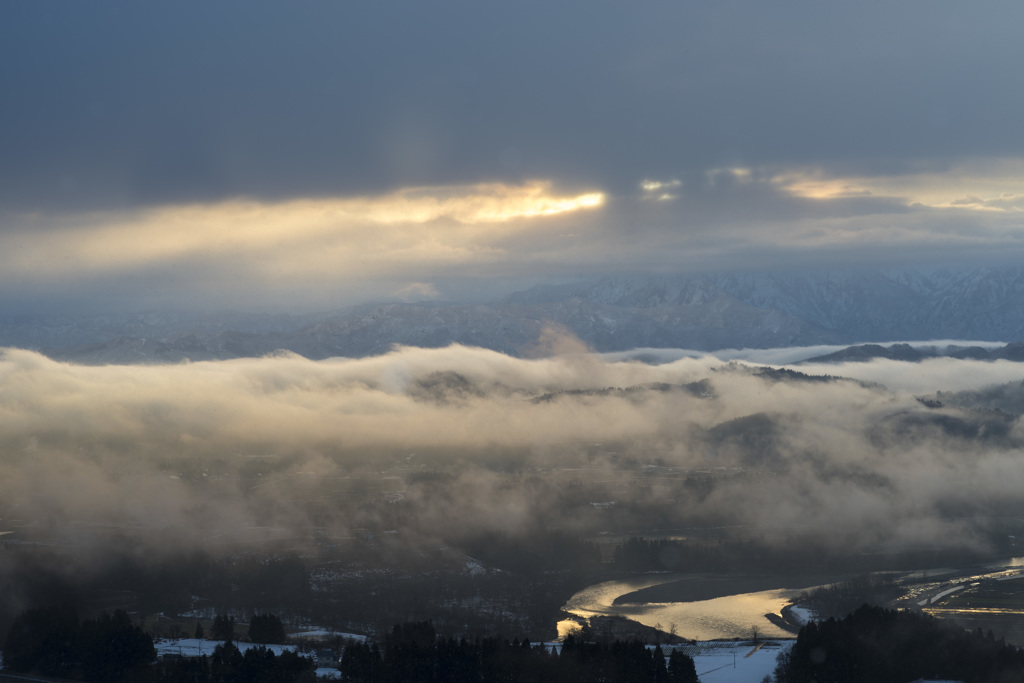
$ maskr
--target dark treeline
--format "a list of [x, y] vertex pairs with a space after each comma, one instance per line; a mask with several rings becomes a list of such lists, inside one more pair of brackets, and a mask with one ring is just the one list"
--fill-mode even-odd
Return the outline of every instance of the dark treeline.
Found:
[[141, 680], [148, 675], [147, 665], [157, 658], [152, 638], [132, 623], [127, 614], [120, 610], [111, 615], [104, 613], [97, 618], [80, 622], [74, 609], [67, 607], [33, 608], [20, 615], [12, 625], [3, 647], [3, 664], [6, 669], [21, 673], [34, 673], [63, 678], [73, 678], [96, 683], [126, 679]]
[[466, 553], [488, 565], [531, 576], [545, 572], [572, 571], [592, 571], [601, 564], [600, 550], [595, 544], [568, 534], [548, 531], [528, 537], [516, 537], [501, 533], [480, 534], [460, 541], [460, 546]]
[[864, 605], [844, 618], [808, 624], [801, 629], [796, 643], [789, 652], [781, 655], [775, 673], [777, 683], [903, 683], [914, 680], [956, 680], [968, 683], [1004, 683], [1024, 681], [1024, 651], [995, 639], [991, 633], [971, 632], [922, 613], [891, 610]]
[[312, 683], [317, 680], [313, 660], [290, 651], [284, 651], [279, 655], [262, 645], [247, 649], [244, 654], [230, 641], [217, 646], [212, 655], [195, 658], [175, 658], [163, 660], [149, 672], [149, 678], [133, 678], [133, 682], [145, 683], [149, 681], [164, 683]]
[[[8, 585], [10, 591], [0, 591], [0, 639], [18, 614], [30, 608], [58, 604], [72, 605], [82, 615], [122, 609], [129, 612], [174, 614], [205, 606], [224, 611], [257, 605], [263, 610], [281, 613], [303, 610], [311, 601], [309, 566], [295, 553], [252, 553], [221, 556], [199, 550], [168, 554], [138, 552], [138, 546], [126, 540], [106, 539], [86, 554], [77, 546], [10, 546], [0, 553], [0, 585]], [[196, 605], [192, 596], [203, 596], [204, 605]]]
[[263, 644], [267, 644], [274, 643], [278, 644], [285, 643], [287, 639], [284, 627], [280, 618], [274, 614], [256, 614], [251, 618], [247, 634], [250, 641], [254, 643]]
[[215, 640], [229, 641], [234, 639], [235, 623], [235, 619], [228, 615], [217, 615], [215, 618], [211, 627], [211, 637]]
[[674, 571], [678, 572], [695, 571], [699, 572], [708, 571], [719, 572], [741, 567], [744, 563], [748, 564], [754, 559], [755, 547], [752, 543], [740, 541], [699, 540], [685, 541], [631, 537], [615, 551], [615, 563], [618, 568], [630, 571]]
[[[293, 551], [246, 551], [220, 554], [199, 550], [170, 554], [142, 554], [131, 542], [108, 539], [96, 553], [78, 553], [79, 546], [5, 546], [0, 554], [0, 584], [11, 588], [0, 592], [0, 643], [16, 616], [27, 609], [56, 602], [70, 604], [83, 616], [121, 609], [128, 612], [178, 614], [195, 610], [251, 616], [254, 609], [342, 630], [382, 634], [401, 620], [432, 619], [445, 634], [472, 633], [549, 638], [563, 602], [604, 568], [596, 545], [571, 534], [543, 530], [528, 535], [482, 534], [426, 544], [402, 534], [373, 534], [322, 545], [313, 557]], [[167, 636], [192, 635], [188, 632], [166, 632]]]
[[[540, 683], [545, 681], [631, 683], [698, 683], [693, 659], [675, 649], [667, 659], [660, 647], [649, 648], [639, 641], [585, 642], [572, 637], [565, 640], [559, 652], [524, 639], [511, 641], [482, 636], [472, 640], [439, 637], [430, 622], [408, 622], [397, 625], [383, 638], [383, 643], [348, 643], [341, 659], [342, 680], [358, 683], [446, 683], [475, 682]], [[217, 647], [211, 656], [179, 657], [166, 655], [157, 663], [152, 638], [134, 625], [123, 611], [79, 623], [74, 611], [66, 608], [36, 608], [17, 617], [3, 648], [5, 669], [18, 673], [31, 673], [96, 683], [310, 683], [316, 679], [313, 660], [290, 651], [277, 654], [260, 644], [242, 652], [229, 639]]]
[[[30, 609], [16, 618], [3, 645], [3, 662], [6, 670], [17, 673], [38, 674], [91, 683], [117, 683], [123, 681], [134, 683], [303, 683], [316, 680], [313, 660], [287, 650], [279, 655], [263, 646], [250, 647], [244, 654], [230, 641], [234, 620], [220, 616], [213, 630], [226, 638], [210, 657], [187, 658], [166, 656], [158, 663], [152, 637], [133, 624], [127, 614], [120, 610], [80, 622], [73, 608], [63, 606]], [[273, 615], [260, 615], [256, 635], [284, 637], [279, 618]]]
[[510, 572], [472, 576], [440, 574], [433, 576], [400, 576], [374, 575], [349, 578], [326, 585], [319, 595], [320, 599], [308, 612], [312, 622], [340, 630], [361, 633], [385, 633], [394, 623], [406, 620], [432, 620], [438, 630], [447, 635], [463, 635], [474, 634], [509, 637], [516, 635], [536, 640], [552, 637], [555, 624], [561, 616], [561, 608], [569, 596], [588, 585], [588, 578], [570, 574], [555, 573], [542, 576], [525, 576]]
[[[459, 555], [456, 564], [402, 568], [405, 555], [398, 552], [381, 560], [371, 556], [363, 563], [359, 547], [370, 542], [351, 543], [310, 562], [291, 554], [222, 557], [199, 553], [145, 560], [111, 554], [91, 563], [78, 560], [72, 553], [49, 549], [0, 553], [0, 584], [10, 588], [0, 592], [0, 644], [17, 616], [28, 609], [66, 603], [83, 617], [123, 608], [126, 612], [177, 614], [197, 609], [234, 614], [250, 620], [255, 610], [339, 630], [382, 634], [401, 621], [431, 619], [442, 633], [456, 635], [467, 633], [548, 639], [566, 598], [589, 583], [597, 570], [593, 551], [581, 553], [590, 571], [549, 569], [564, 565], [562, 560], [536, 560], [541, 551], [513, 539], [508, 543], [513, 552], [483, 541], [474, 544], [475, 555], [489, 570], [470, 573]], [[550, 538], [541, 538], [556, 557], [577, 550], [577, 542], [560, 545]], [[193, 626], [185, 630], [166, 627], [162, 636], [177, 637], [194, 635]], [[527, 567], [529, 571], [507, 570], [506, 566]], [[388, 549], [385, 542], [376, 541], [375, 549]], [[224, 634], [206, 634], [220, 640]], [[532, 569], [535, 560], [542, 571]]]
[[839, 618], [852, 612], [862, 605], [886, 605], [904, 594], [904, 590], [892, 576], [873, 576], [865, 575], [849, 581], [840, 582], [827, 586], [822, 586], [801, 594], [797, 601], [801, 605], [809, 608], [820, 618]]
[[[533, 534], [476, 534], [447, 539], [443, 549], [417, 547], [411, 554], [402, 535], [379, 535], [372, 539], [358, 539], [321, 553], [318, 577], [336, 569], [344, 575], [342, 579], [318, 581], [315, 597], [304, 610], [314, 622], [340, 630], [384, 634], [397, 622], [430, 620], [441, 634], [454, 635], [524, 636], [535, 640], [552, 637], [564, 600], [608, 571], [596, 544], [556, 530], [536, 529]], [[467, 561], [477, 563], [467, 570]]]
[[674, 651], [668, 661], [660, 647], [648, 648], [639, 642], [615, 641], [608, 645], [579, 641], [572, 637], [567, 638], [562, 645], [560, 654], [548, 650], [543, 644], [533, 645], [527, 640], [503, 641], [493, 638], [461, 639], [439, 638], [430, 622], [397, 624], [385, 638], [382, 647], [376, 643], [360, 643], [347, 646], [341, 661], [342, 679], [351, 683], [451, 683], [500, 681], [511, 683], [538, 683], [556, 680], [568, 683], [598, 681], [613, 683], [698, 683], [693, 659], [683, 653]]

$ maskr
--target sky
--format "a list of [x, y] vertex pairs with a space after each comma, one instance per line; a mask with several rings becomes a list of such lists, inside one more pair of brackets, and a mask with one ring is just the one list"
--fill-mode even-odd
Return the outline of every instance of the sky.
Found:
[[542, 282], [624, 273], [1017, 262], [1024, 253], [1024, 40], [1024, 4], [1009, 0], [972, 4], [931, 0], [888, 3], [757, 2], [343, 2], [12, 2], [0, 4], [0, 310], [139, 310], [156, 308], [327, 309], [364, 301], [486, 299]]

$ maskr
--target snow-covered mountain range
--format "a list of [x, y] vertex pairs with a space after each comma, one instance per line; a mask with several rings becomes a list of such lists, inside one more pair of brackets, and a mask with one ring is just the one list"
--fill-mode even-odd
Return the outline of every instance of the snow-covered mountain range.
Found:
[[568, 331], [598, 352], [645, 347], [669, 347], [708, 350], [937, 339], [1008, 341], [1024, 340], [1024, 267], [821, 271], [745, 274], [727, 273], [660, 276], [615, 276], [562, 285], [534, 287], [491, 304], [431, 303], [371, 304], [328, 313], [295, 315], [154, 313], [98, 316], [0, 316], [0, 345], [40, 349], [57, 358], [94, 363], [169, 362], [262, 355], [284, 349], [312, 358], [371, 355], [388, 351], [395, 344], [435, 347], [455, 343], [480, 346], [516, 355], [538, 353], [538, 340], [546, 328]]

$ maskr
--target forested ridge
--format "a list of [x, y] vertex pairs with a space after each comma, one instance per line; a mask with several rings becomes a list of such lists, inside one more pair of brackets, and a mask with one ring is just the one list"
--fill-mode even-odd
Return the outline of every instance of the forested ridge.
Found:
[[[353, 683], [446, 683], [473, 682], [541, 683], [545, 681], [631, 683], [698, 683], [693, 658], [677, 650], [667, 656], [660, 647], [650, 648], [640, 641], [586, 642], [570, 636], [558, 648], [517, 639], [511, 641], [490, 637], [459, 639], [439, 637], [431, 622], [408, 622], [394, 626], [381, 642], [350, 642], [345, 646], [340, 665], [343, 680]], [[123, 610], [80, 623], [72, 608], [34, 608], [17, 617], [3, 648], [6, 670], [97, 683], [133, 682], [202, 683], [306, 683], [316, 680], [314, 660], [287, 650], [279, 654], [259, 644], [243, 652], [229, 639], [234, 620], [219, 616], [212, 630], [215, 636], [227, 636], [210, 656], [190, 657], [166, 656], [158, 662], [152, 638], [133, 623]], [[250, 625], [250, 640], [256, 641], [281, 626], [274, 615], [262, 615]]]
[[789, 651], [781, 655], [775, 672], [777, 683], [906, 683], [917, 679], [963, 681], [967, 683], [1010, 683], [1024, 680], [1024, 651], [979, 631], [968, 631], [925, 614], [864, 605], [844, 618], [809, 623], [800, 630], [797, 641]]
[[668, 658], [660, 647], [649, 648], [640, 641], [585, 642], [570, 635], [556, 651], [543, 644], [532, 645], [528, 640], [505, 641], [494, 638], [458, 639], [438, 637], [429, 622], [398, 624], [385, 639], [382, 647], [375, 643], [357, 643], [347, 647], [341, 661], [342, 679], [354, 683], [437, 683], [483, 681], [499, 681], [511, 683], [541, 683], [547, 681], [563, 681], [567, 683], [602, 681], [614, 683], [698, 683], [693, 658], [674, 650]]

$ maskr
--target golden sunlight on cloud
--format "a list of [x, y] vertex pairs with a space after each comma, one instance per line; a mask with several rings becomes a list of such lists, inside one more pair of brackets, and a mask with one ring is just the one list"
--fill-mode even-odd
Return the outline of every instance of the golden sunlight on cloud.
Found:
[[538, 219], [602, 206], [606, 197], [600, 192], [567, 195], [555, 193], [550, 183], [535, 181], [518, 186], [496, 183], [465, 186], [412, 188], [374, 197], [304, 199], [275, 203], [246, 200], [61, 217], [28, 217], [28, 225], [0, 239], [1, 260], [8, 274], [60, 275], [87, 272], [104, 273], [136, 269], [186, 258], [230, 257], [240, 263], [251, 256], [266, 255], [277, 271], [300, 271], [331, 258], [336, 269], [340, 259], [361, 262], [393, 258], [397, 262], [419, 259], [463, 261], [476, 255], [494, 253], [496, 240], [536, 228]]
[[381, 197], [340, 201], [342, 210], [351, 213], [355, 217], [364, 218], [381, 223], [414, 222], [419, 223], [446, 218], [469, 224], [503, 222], [523, 218], [552, 215], [601, 206], [604, 201], [603, 193], [595, 192], [572, 196], [559, 196], [552, 194], [550, 182], [534, 181], [518, 187], [497, 183], [451, 188], [439, 187], [406, 189]]
[[865, 186], [865, 179], [831, 178], [824, 178], [821, 173], [809, 172], [789, 172], [773, 177], [772, 182], [780, 187], [786, 192], [796, 197], [812, 199], [834, 199], [851, 197], [869, 196], [875, 194]]
[[641, 198], [645, 200], [668, 201], [678, 198], [677, 191], [684, 185], [680, 179], [661, 180], [645, 179], [640, 182], [640, 188], [642, 192]]
[[897, 198], [909, 206], [917, 205], [941, 209], [956, 209], [1004, 213], [1024, 212], [1024, 160], [1012, 159], [962, 164], [941, 172], [926, 172], [887, 176], [839, 177], [827, 176], [824, 172], [803, 170], [777, 174], [770, 181], [786, 192], [797, 197], [812, 199], [834, 199], [856, 197]]

